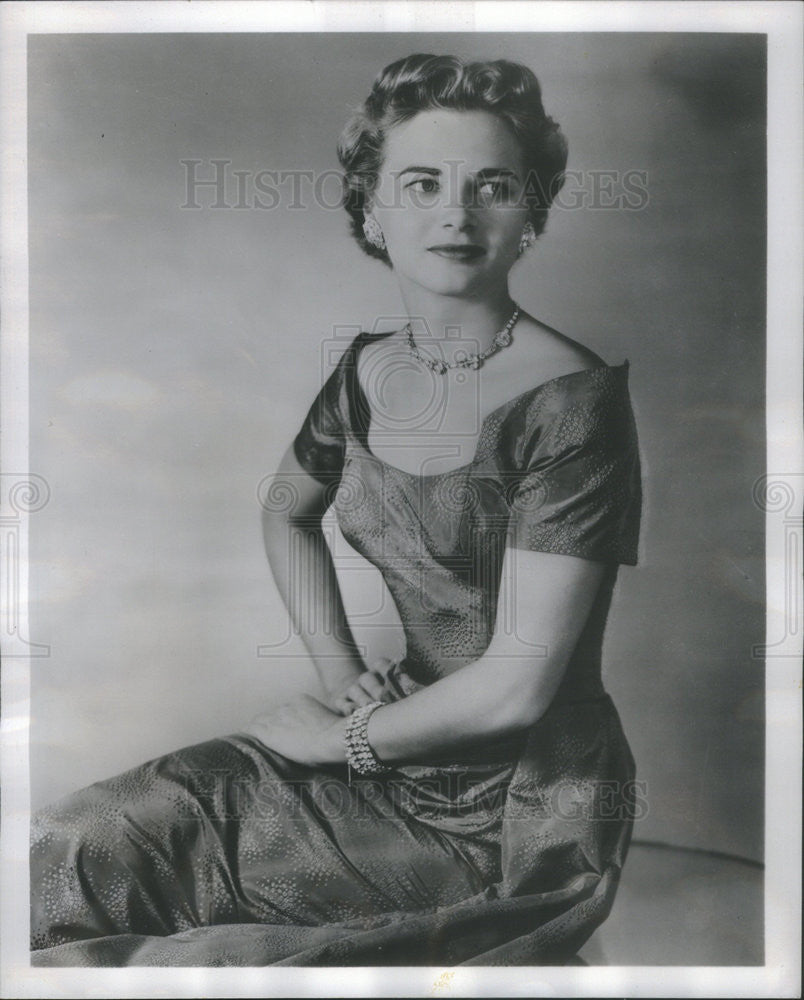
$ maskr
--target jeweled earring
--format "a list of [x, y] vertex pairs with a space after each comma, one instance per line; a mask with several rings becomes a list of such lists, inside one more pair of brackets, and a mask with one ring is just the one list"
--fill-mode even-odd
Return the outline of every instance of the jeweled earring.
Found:
[[519, 245], [518, 255], [520, 256], [533, 246], [537, 238], [535, 230], [531, 221], [529, 220], [525, 225], [522, 232]]
[[363, 224], [363, 230], [366, 240], [378, 250], [386, 250], [386, 245], [384, 235], [380, 226], [376, 220], [372, 215], [366, 215]]

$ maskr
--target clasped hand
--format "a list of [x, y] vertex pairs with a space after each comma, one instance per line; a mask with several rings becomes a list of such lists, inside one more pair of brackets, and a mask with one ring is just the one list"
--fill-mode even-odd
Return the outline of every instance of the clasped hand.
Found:
[[390, 702], [395, 698], [386, 685], [385, 676], [391, 665], [391, 661], [383, 658], [375, 662], [372, 668], [361, 673], [342, 690], [334, 695], [332, 703], [335, 710], [344, 716], [348, 716], [357, 708], [377, 701]]
[[257, 716], [245, 730], [249, 735], [255, 736], [266, 748], [273, 750], [289, 759], [306, 765], [335, 764], [345, 762], [345, 753], [343, 745], [344, 717], [310, 695], [302, 694], [289, 701]]
[[268, 748], [302, 764], [315, 765], [346, 762], [343, 741], [345, 718], [357, 708], [375, 701], [393, 702], [394, 697], [385, 685], [384, 674], [392, 662], [381, 658], [373, 664], [373, 668], [365, 671], [349, 682], [344, 689], [333, 695], [330, 708], [315, 697], [304, 694], [261, 714], [244, 730], [256, 738]]

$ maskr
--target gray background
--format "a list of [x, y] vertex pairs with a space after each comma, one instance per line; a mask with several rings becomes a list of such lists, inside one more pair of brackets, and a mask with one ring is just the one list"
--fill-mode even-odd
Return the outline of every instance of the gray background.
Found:
[[[262, 551], [257, 490], [295, 433], [322, 379], [322, 344], [339, 351], [354, 331], [402, 309], [391, 271], [363, 256], [347, 235], [345, 214], [312, 205], [294, 211], [287, 195], [276, 209], [186, 210], [183, 159], [229, 159], [233, 170], [327, 170], [336, 168], [335, 145], [341, 126], [383, 65], [415, 50], [520, 60], [542, 80], [546, 107], [569, 136], [571, 170], [647, 170], [649, 202], [641, 211], [555, 209], [545, 235], [516, 270], [512, 290], [530, 312], [617, 363], [628, 357], [643, 458], [645, 501], [640, 566], [622, 569], [605, 648], [607, 685], [619, 706], [650, 806], [634, 836], [761, 857], [763, 836], [763, 675], [751, 646], [764, 640], [763, 514], [752, 502], [752, 485], [764, 470], [764, 286], [765, 282], [764, 39], [759, 36], [658, 34], [374, 35], [264, 35], [41, 35], [29, 39], [31, 470], [48, 479], [52, 499], [31, 521], [31, 640], [50, 643], [50, 656], [33, 660], [31, 767], [34, 806], [178, 746], [237, 730], [260, 708], [316, 683], [296, 638], [260, 659], [258, 645], [283, 642], [286, 619]], [[373, 580], [338, 543], [349, 605], [357, 613]], [[396, 643], [387, 606], [359, 625], [373, 655]], [[238, 200], [232, 177], [225, 197]]]

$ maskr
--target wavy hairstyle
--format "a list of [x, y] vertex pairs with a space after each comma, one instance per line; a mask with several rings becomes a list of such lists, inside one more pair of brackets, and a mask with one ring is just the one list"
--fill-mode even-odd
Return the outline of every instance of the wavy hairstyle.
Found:
[[544, 231], [550, 205], [563, 184], [567, 157], [567, 143], [559, 127], [544, 111], [539, 83], [532, 71], [523, 65], [504, 60], [469, 62], [447, 55], [414, 54], [390, 64], [379, 74], [365, 103], [348, 121], [338, 141], [338, 156], [344, 171], [343, 205], [349, 214], [352, 234], [365, 252], [390, 264], [387, 254], [367, 241], [363, 232], [364, 214], [382, 164], [384, 139], [390, 129], [423, 111], [432, 109], [481, 110], [493, 113], [507, 124], [517, 139], [524, 154], [527, 169], [526, 190], [530, 219], [538, 236]]

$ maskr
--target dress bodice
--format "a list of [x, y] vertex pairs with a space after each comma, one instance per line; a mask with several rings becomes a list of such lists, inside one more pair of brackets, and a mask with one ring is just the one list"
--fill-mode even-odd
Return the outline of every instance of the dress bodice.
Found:
[[334, 488], [334, 507], [342, 533], [354, 549], [379, 569], [398, 608], [407, 643], [405, 671], [419, 683], [429, 683], [484, 654], [497, 624], [502, 564], [506, 550], [538, 550], [604, 561], [609, 567], [557, 697], [570, 700], [600, 695], [600, 647], [618, 563], [635, 563], [640, 509], [639, 457], [627, 385], [628, 365], [602, 365], [540, 383], [492, 411], [483, 422], [473, 461], [447, 472], [417, 476], [378, 459], [368, 447], [370, 408], [357, 376], [358, 353], [372, 337], [361, 332], [350, 345], [314, 403], [294, 443], [298, 461], [312, 476]]

